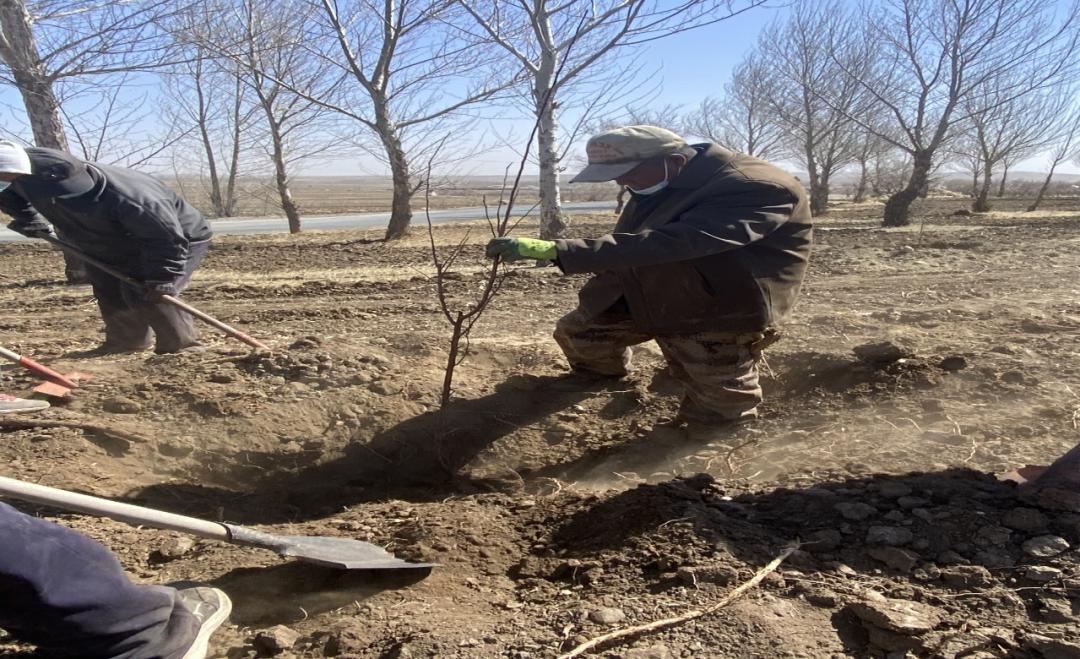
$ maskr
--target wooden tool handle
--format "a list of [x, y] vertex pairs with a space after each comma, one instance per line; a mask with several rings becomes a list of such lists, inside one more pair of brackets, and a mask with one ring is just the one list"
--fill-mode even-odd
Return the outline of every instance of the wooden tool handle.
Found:
[[269, 347], [243, 332], [238, 330], [223, 322], [201, 311], [170, 295], [162, 295], [161, 300], [166, 303], [181, 309], [193, 316], [215, 327], [225, 333], [250, 346], [263, 350], [270, 351]]
[[46, 379], [69, 389], [73, 389], [79, 387], [76, 383], [63, 375], [28, 358], [20, 355], [4, 348], [0, 348], [0, 355], [16, 363]]
[[177, 531], [215, 540], [228, 541], [230, 537], [228, 530], [224, 525], [208, 521], [76, 493], [0, 476], [0, 493], [17, 499], [97, 516], [103, 516], [130, 524], [150, 526], [154, 528]]

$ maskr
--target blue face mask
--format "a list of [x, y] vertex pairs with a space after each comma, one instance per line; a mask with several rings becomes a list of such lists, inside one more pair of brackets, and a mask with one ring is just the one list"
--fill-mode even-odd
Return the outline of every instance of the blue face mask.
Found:
[[651, 186], [645, 188], [637, 189], [627, 186], [627, 187], [633, 194], [641, 196], [646, 196], [654, 194], [668, 187], [668, 170], [666, 158], [663, 162], [664, 166], [664, 178], [659, 182]]

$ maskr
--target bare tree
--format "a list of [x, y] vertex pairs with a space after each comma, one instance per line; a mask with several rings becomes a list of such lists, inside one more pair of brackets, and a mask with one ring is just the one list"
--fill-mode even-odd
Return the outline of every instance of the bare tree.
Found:
[[963, 103], [974, 91], [998, 79], [1013, 81], [1011, 86], [1002, 86], [1003, 99], [1021, 96], [1055, 83], [1074, 66], [1077, 43], [1077, 6], [1058, 12], [1057, 6], [1038, 0], [886, 0], [866, 9], [865, 29], [877, 46], [873, 66], [865, 71], [845, 70], [846, 74], [856, 79], [888, 114], [900, 138], [880, 133], [910, 156], [913, 165], [905, 187], [888, 198], [884, 211], [884, 222], [888, 227], [908, 224], [910, 206], [927, 185], [932, 168], [946, 139], [951, 136], [957, 123], [966, 119]]
[[904, 188], [909, 178], [912, 165], [910, 155], [905, 151], [890, 145], [878, 151], [872, 156], [871, 167], [870, 189], [874, 196], [891, 196]]
[[36, 145], [67, 151], [68, 143], [60, 112], [59, 102], [54, 92], [53, 85], [57, 77], [45, 64], [48, 53], [42, 54], [32, 28], [37, 18], [32, 17], [23, 0], [1, 0], [0, 5], [0, 54], [10, 73], [11, 79], [22, 96]]
[[769, 65], [764, 69], [771, 79], [768, 89], [771, 109], [782, 127], [788, 150], [806, 170], [809, 178], [810, 206], [815, 215], [827, 212], [831, 177], [856, 158], [860, 145], [852, 117], [864, 114], [866, 91], [855, 76], [844, 75], [844, 71], [859, 72], [870, 62], [869, 44], [860, 30], [855, 17], [836, 2], [826, 4], [804, 3], [796, 5], [789, 17], [762, 32], [758, 44], [758, 57]]
[[[321, 141], [314, 133], [325, 124], [324, 120], [328, 112], [325, 106], [314, 99], [332, 99], [335, 85], [329, 74], [331, 65], [324, 59], [312, 57], [294, 38], [310, 21], [310, 6], [298, 5], [291, 11], [283, 12], [276, 6], [272, 15], [249, 0], [242, 0], [242, 41], [246, 47], [243, 60], [245, 70], [243, 79], [253, 92], [265, 118], [269, 145], [268, 152], [274, 167], [275, 188], [283, 211], [287, 217], [290, 233], [299, 233], [301, 229], [300, 213], [289, 188], [289, 164], [299, 159], [330, 150], [331, 145], [324, 137]], [[301, 142], [307, 146], [302, 150], [296, 145]]]
[[980, 184], [983, 168], [983, 162], [982, 151], [978, 141], [972, 134], [972, 129], [954, 137], [945, 151], [944, 159], [950, 165], [954, 165], [962, 172], [971, 176], [971, 186], [968, 194], [974, 200], [979, 196]]
[[1007, 188], [1008, 174], [1013, 165], [1021, 161], [1032, 153], [1023, 153], [1017, 152], [1003, 157], [1001, 161], [1002, 165], [1002, 173], [999, 179], [997, 191], [995, 196], [998, 198], [1004, 197]]
[[883, 186], [881, 182], [883, 161], [893, 149], [890, 145], [873, 133], [868, 131], [863, 131], [858, 137], [856, 143], [857, 147], [854, 157], [854, 162], [858, 169], [858, 176], [852, 194], [852, 202], [861, 203], [867, 198], [867, 192], [878, 196]]
[[768, 158], [781, 155], [784, 148], [782, 142], [784, 134], [772, 108], [774, 91], [769, 66], [758, 53], [753, 52], [735, 68], [731, 80], [726, 84], [723, 98], [706, 98], [695, 111], [687, 115], [684, 121], [687, 131], [737, 151], [761, 158]]
[[461, 11], [445, 0], [386, 0], [377, 3], [366, 0], [317, 0], [322, 13], [319, 57], [336, 66], [339, 73], [352, 82], [354, 92], [343, 102], [328, 102], [292, 89], [358, 122], [376, 136], [382, 151], [380, 155], [391, 171], [393, 186], [391, 217], [386, 234], [387, 240], [405, 236], [412, 219], [411, 199], [424, 183], [412, 174], [411, 160], [431, 154], [449, 130], [449, 124], [460, 120], [474, 104], [493, 99], [513, 82], [479, 42], [453, 26]]
[[969, 118], [969, 141], [977, 150], [981, 181], [974, 198], [972, 210], [976, 212], [990, 211], [989, 199], [994, 171], [1000, 165], [999, 197], [1003, 195], [1010, 165], [1034, 154], [1046, 146], [1062, 114], [1072, 101], [1071, 94], [1066, 96], [1051, 88], [1035, 90], [1023, 95], [1015, 96], [1012, 92], [1019, 82], [1001, 76], [989, 81], [984, 87], [977, 88], [964, 100], [964, 108]]
[[[720, 21], [753, 7], [763, 4], [765, 0], [679, 0], [673, 3], [663, 3], [658, 0], [521, 0], [507, 4], [494, 0], [458, 0], [476, 22], [476, 35], [485, 37], [510, 55], [528, 79], [530, 110], [539, 123], [537, 142], [540, 189], [540, 236], [549, 238], [561, 235], [568, 225], [561, 213], [559, 181], [561, 155], [556, 113], [570, 87], [589, 83], [617, 53], [635, 45]], [[556, 70], [563, 70], [562, 75], [556, 78]]]
[[1054, 136], [1053, 145], [1050, 157], [1050, 168], [1031, 205], [1027, 209], [1028, 213], [1036, 211], [1041, 203], [1051, 183], [1055, 171], [1060, 164], [1072, 156], [1080, 165], [1080, 149], [1078, 145], [1080, 141], [1080, 104], [1074, 103], [1071, 109], [1059, 122], [1059, 127]]
[[219, 60], [196, 43], [183, 46], [189, 56], [164, 76], [164, 97], [163, 116], [178, 129], [198, 137], [198, 148], [181, 151], [185, 153], [202, 153], [200, 158], [179, 163], [181, 170], [206, 171], [210, 211], [217, 217], [231, 217], [237, 213], [238, 182], [246, 152], [252, 147], [251, 130], [258, 107], [249, 100], [239, 63]]

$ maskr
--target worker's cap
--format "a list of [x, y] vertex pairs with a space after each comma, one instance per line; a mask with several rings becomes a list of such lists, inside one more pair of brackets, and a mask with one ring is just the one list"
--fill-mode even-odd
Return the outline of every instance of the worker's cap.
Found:
[[42, 193], [59, 198], [73, 198], [90, 192], [95, 187], [95, 180], [91, 175], [86, 163], [65, 152], [51, 149], [36, 149], [33, 166], [26, 151], [23, 147], [11, 142], [0, 141], [0, 174], [33, 174], [35, 187]]
[[653, 158], [681, 153], [688, 153], [691, 148], [685, 139], [670, 130], [654, 126], [644, 125], [634, 125], [617, 128], [595, 135], [587, 142], [586, 150], [589, 164], [570, 182], [600, 182], [613, 180], [625, 174], [643, 162]]
[[95, 182], [89, 171], [87, 163], [65, 152], [52, 149], [40, 149], [35, 151], [35, 176], [43, 183], [47, 183], [48, 194], [55, 197], [64, 198], [70, 198], [82, 195], [94, 189]]
[[30, 174], [32, 170], [29, 156], [23, 147], [13, 142], [4, 140], [0, 140], [0, 174]]

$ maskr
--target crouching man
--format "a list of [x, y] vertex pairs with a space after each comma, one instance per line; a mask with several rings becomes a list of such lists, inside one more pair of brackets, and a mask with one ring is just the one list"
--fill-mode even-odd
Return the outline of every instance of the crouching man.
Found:
[[685, 392], [677, 421], [712, 429], [756, 417], [762, 394], [757, 377], [762, 348], [778, 339], [777, 324], [791, 311], [803, 279], [812, 243], [811, 215], [805, 191], [793, 177], [772, 164], [710, 144], [690, 144], [670, 130], [651, 126], [627, 126], [593, 136], [587, 144], [588, 166], [570, 182], [614, 181], [630, 191], [631, 197], [611, 234], [593, 239], [563, 239], [551, 241], [510, 237], [493, 239], [487, 247], [488, 256], [512, 260], [527, 258], [554, 261], [565, 273], [594, 273], [579, 293], [579, 306], [558, 322], [554, 336], [579, 379], [619, 378], [628, 374], [632, 346], [655, 338]]
[[13, 143], [0, 141], [0, 210], [14, 219], [8, 228], [29, 237], [52, 235], [52, 224], [68, 243], [148, 285], [145, 290], [137, 289], [87, 264], [87, 270], [105, 327], [106, 340], [93, 354], [133, 352], [154, 347], [159, 354], [199, 348], [197, 331], [189, 314], [160, 301], [161, 294], [176, 296], [184, 289], [211, 244], [212, 229], [202, 214], [156, 178], [129, 169], [84, 162], [64, 152], [45, 148], [24, 148]]

